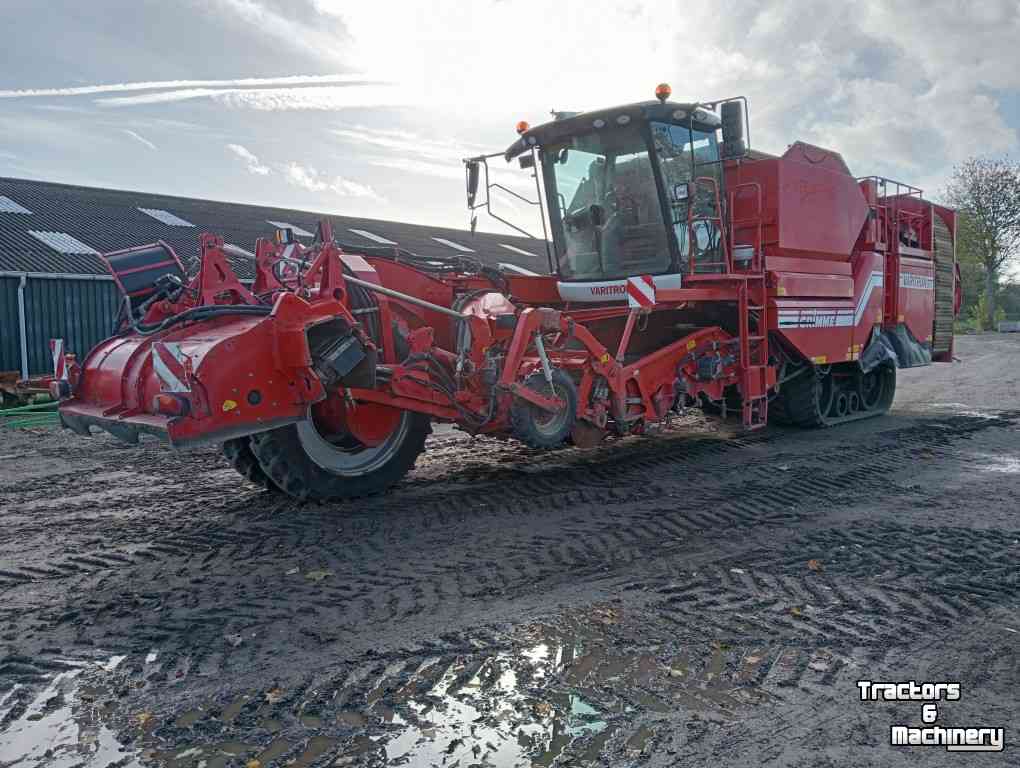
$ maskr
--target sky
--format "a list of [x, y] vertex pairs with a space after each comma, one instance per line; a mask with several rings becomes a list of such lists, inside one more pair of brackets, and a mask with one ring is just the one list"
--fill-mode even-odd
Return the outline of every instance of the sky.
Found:
[[[751, 146], [775, 154], [797, 139], [840, 151], [855, 175], [882, 174], [923, 188], [936, 200], [955, 164], [972, 155], [1020, 155], [1020, 3], [1013, 1], [811, 2], [556, 1], [200, 0], [0, 0], [5, 25], [4, 66], [0, 72], [0, 175], [314, 210], [459, 228], [467, 225], [462, 157], [503, 150], [514, 141], [517, 121], [544, 122], [552, 110], [580, 110], [650, 99], [658, 82], [670, 82], [677, 102], [745, 95], [749, 98]], [[505, 196], [495, 201], [505, 216], [535, 230], [534, 210]], [[533, 183], [524, 172], [497, 159], [500, 180], [526, 195]], [[499, 225], [480, 219], [479, 227], [500, 232]]]

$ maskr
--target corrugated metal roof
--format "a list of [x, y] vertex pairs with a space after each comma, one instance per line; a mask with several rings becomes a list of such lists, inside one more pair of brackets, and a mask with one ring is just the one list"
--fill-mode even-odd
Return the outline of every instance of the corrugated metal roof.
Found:
[[161, 209], [139, 207], [138, 210], [169, 226], [194, 227], [195, 225], [190, 222], [179, 217], [168, 211]]
[[[0, 193], [30, 211], [31, 215], [0, 215], [0, 270], [94, 274], [107, 272], [96, 254], [67, 254], [50, 247], [30, 234], [30, 230], [63, 233], [101, 253], [162, 240], [171, 245], [191, 272], [197, 268], [199, 232], [212, 232], [250, 251], [258, 237], [271, 237], [275, 228], [270, 222], [281, 222], [313, 233], [320, 218], [331, 219], [338, 240], [352, 244], [389, 242], [426, 257], [449, 257], [451, 248], [432, 238], [463, 244], [474, 251], [474, 257], [493, 267], [508, 259], [506, 244], [520, 249], [509, 260], [529, 270], [548, 272], [544, 241], [435, 227], [260, 206], [238, 204], [129, 191], [95, 188], [0, 177]], [[141, 208], [169, 212], [195, 227], [171, 225], [142, 212]], [[252, 263], [231, 257], [231, 263], [242, 279], [250, 279], [255, 275]]]
[[98, 251], [82, 242], [76, 238], [64, 232], [29, 230], [29, 234], [46, 245], [64, 255], [98, 255]]
[[19, 204], [7, 196], [0, 195], [0, 213], [26, 214], [30, 215], [32, 212]]
[[462, 252], [474, 252], [474, 249], [453, 241], [443, 238], [433, 236], [432, 239], [435, 241], [448, 246]]
[[350, 228], [348, 231], [377, 243], [389, 245], [397, 245], [397, 243], [382, 236], [375, 233], [360, 229]]
[[295, 237], [314, 237], [315, 233], [311, 232], [290, 223], [270, 220], [266, 222], [278, 229], [290, 229]]

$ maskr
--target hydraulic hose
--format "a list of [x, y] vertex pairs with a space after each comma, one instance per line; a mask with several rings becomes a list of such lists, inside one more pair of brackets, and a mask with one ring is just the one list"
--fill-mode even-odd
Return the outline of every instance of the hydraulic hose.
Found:
[[159, 323], [151, 325], [133, 324], [132, 329], [140, 335], [146, 336], [155, 334], [175, 325], [190, 321], [200, 321], [218, 317], [234, 315], [251, 316], [268, 316], [272, 311], [272, 307], [261, 305], [215, 305], [194, 307], [164, 320]]

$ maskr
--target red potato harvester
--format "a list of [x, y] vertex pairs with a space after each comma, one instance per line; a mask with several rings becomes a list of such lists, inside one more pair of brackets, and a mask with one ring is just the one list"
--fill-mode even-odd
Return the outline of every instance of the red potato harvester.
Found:
[[534, 447], [593, 446], [608, 437], [635, 434], [687, 407], [739, 414], [745, 429], [763, 428], [770, 419], [810, 428], [883, 414], [893, 402], [897, 368], [951, 360], [959, 292], [955, 258], [955, 212], [924, 200], [919, 189], [878, 177], [855, 179], [838, 153], [796, 142], [780, 157], [749, 150], [746, 99], [693, 104], [672, 103], [663, 84], [655, 100], [584, 113], [560, 113], [541, 126], [518, 125], [519, 137], [506, 152], [465, 160], [469, 209], [492, 211], [491, 194], [504, 186], [490, 180], [490, 160], [517, 161], [534, 176], [551, 275], [487, 267], [466, 256], [429, 260], [398, 248], [341, 246], [325, 221], [310, 247], [296, 243], [288, 230], [256, 244], [257, 277], [250, 289], [241, 284], [226, 261], [231, 248], [212, 234], [201, 235], [201, 269], [190, 281], [169, 246], [158, 243], [105, 256], [125, 296], [120, 331], [77, 362], [72, 355], [53, 386], [64, 425], [84, 435], [95, 425], [129, 441], [153, 432], [178, 448], [219, 442], [235, 468], [248, 479], [302, 499], [344, 499], [385, 491], [414, 466], [433, 421], [452, 423], [470, 433], [512, 437]]

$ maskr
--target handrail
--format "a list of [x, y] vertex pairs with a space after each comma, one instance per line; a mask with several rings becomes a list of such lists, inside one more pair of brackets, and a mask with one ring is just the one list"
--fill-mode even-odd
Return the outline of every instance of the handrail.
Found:
[[[729, 207], [730, 219], [730, 252], [732, 256], [738, 243], [736, 241], [736, 232], [739, 225], [742, 229], [751, 224], [755, 227], [754, 235], [752, 263], [755, 267], [749, 271], [756, 272], [762, 272], [764, 268], [763, 224], [762, 220], [763, 208], [763, 191], [760, 182], [751, 181], [741, 183], [734, 186], [730, 193], [730, 203]], [[754, 189], [756, 207], [754, 216], [742, 219], [735, 219], [736, 199], [742, 187]]]
[[[690, 274], [696, 274], [698, 266], [706, 267], [723, 266], [725, 274], [733, 273], [728, 239], [725, 235], [722, 218], [722, 208], [719, 193], [719, 186], [717, 180], [711, 177], [702, 176], [694, 179], [693, 199], [688, 206], [687, 228], [688, 248], [690, 263]], [[722, 250], [722, 260], [697, 262], [697, 241], [693, 225], [697, 221], [709, 221], [715, 223], [720, 234], [719, 245]], [[710, 186], [713, 193], [716, 216], [694, 216], [694, 210], [699, 186]]]

